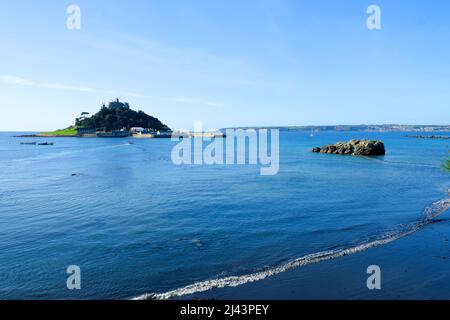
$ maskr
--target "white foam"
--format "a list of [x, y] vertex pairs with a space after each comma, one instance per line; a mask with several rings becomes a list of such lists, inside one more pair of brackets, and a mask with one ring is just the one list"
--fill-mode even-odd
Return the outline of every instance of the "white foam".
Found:
[[436, 202], [424, 210], [424, 217], [421, 219], [402, 226], [395, 231], [390, 232], [375, 240], [357, 245], [352, 247], [324, 251], [304, 256], [287, 263], [264, 271], [238, 276], [232, 276], [199, 282], [177, 289], [162, 293], [154, 293], [141, 295], [132, 300], [143, 300], [152, 299], [161, 300], [184, 296], [207, 291], [215, 288], [236, 287], [248, 283], [262, 280], [268, 277], [282, 273], [288, 270], [304, 266], [361, 252], [371, 248], [389, 243], [411, 234], [422, 228], [431, 222], [433, 218], [441, 214], [450, 208], [450, 197]]

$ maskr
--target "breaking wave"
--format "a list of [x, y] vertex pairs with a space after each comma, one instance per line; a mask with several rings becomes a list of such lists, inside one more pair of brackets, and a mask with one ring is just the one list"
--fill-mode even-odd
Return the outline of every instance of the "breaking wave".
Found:
[[232, 276], [199, 282], [173, 290], [162, 293], [152, 293], [139, 296], [132, 300], [146, 300], [150, 299], [161, 300], [184, 296], [207, 291], [215, 288], [236, 287], [248, 283], [262, 280], [271, 276], [279, 274], [292, 269], [304, 266], [361, 252], [371, 248], [390, 243], [401, 238], [409, 235], [421, 229], [425, 226], [431, 223], [433, 219], [450, 208], [450, 197], [436, 202], [431, 205], [424, 210], [422, 218], [406, 224], [398, 226], [395, 230], [386, 233], [374, 240], [369, 241], [354, 246], [335, 249], [306, 255], [279, 266], [262, 271], [239, 276]]

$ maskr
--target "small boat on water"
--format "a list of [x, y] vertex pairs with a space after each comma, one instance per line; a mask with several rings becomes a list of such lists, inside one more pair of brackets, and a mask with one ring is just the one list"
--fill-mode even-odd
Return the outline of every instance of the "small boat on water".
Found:
[[19, 144], [24, 145], [35, 145], [38, 143], [34, 142], [22, 142]]
[[310, 136], [310, 137], [314, 137], [314, 130], [312, 130]]
[[40, 143], [37, 145], [42, 146], [52, 146], [55, 144], [52, 142], [48, 143], [50, 142], [43, 142], [45, 143]]

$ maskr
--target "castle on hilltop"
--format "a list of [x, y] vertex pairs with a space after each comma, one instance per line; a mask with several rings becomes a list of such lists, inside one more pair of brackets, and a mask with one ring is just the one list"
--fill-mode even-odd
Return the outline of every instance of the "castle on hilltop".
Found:
[[[116, 100], [109, 103], [108, 104], [108, 108], [114, 110], [118, 109], [122, 109], [129, 110], [130, 108], [129, 104], [126, 102], [124, 103], [120, 102], [118, 98], [116, 98]], [[103, 103], [102, 107], [105, 107], [106, 109], [106, 105]]]

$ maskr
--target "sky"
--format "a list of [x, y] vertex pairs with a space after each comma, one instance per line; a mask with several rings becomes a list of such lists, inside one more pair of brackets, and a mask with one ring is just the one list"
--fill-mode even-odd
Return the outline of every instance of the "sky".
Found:
[[[450, 2], [446, 0], [423, 1], [413, 0], [291, 0], [72, 0], [8, 1], [0, 0], [0, 131], [33, 131], [52, 130], [69, 126], [81, 112], [95, 113], [103, 103], [118, 98], [129, 103], [133, 109], [142, 110], [173, 128], [192, 128], [195, 121], [202, 120], [204, 128], [218, 128], [238, 126], [281, 126], [349, 124], [450, 124]], [[381, 8], [381, 30], [367, 29], [367, 7], [374, 4]], [[67, 29], [68, 5], [77, 5], [81, 10], [81, 29], [73, 30]]]

